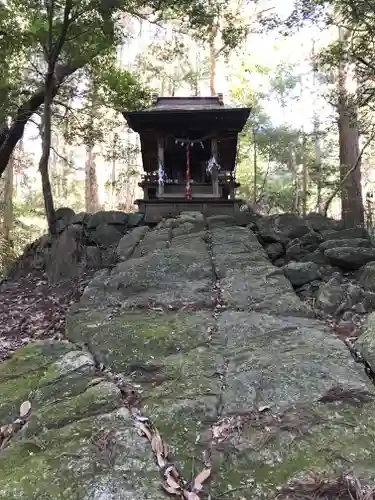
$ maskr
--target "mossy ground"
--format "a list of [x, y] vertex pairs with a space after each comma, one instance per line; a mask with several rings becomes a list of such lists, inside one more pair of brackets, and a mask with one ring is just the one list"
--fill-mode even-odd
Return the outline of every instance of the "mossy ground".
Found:
[[[162, 496], [158, 489], [157, 474], [147, 446], [147, 442], [137, 435], [125, 410], [99, 416], [86, 418], [57, 429], [49, 429], [33, 437], [18, 439], [8, 448], [0, 454], [0, 500], [75, 500], [104, 498], [99, 493], [107, 493], [109, 498], [116, 500], [135, 499], [130, 493], [137, 484], [140, 492], [145, 486], [145, 480], [149, 491], [154, 491], [153, 499], [160, 500]], [[140, 494], [139, 498], [147, 498]]]
[[[212, 266], [207, 249], [210, 245], [220, 271], [221, 297], [228, 298], [227, 309], [214, 318], [212, 311], [183, 312], [121, 309], [114, 311], [105, 299], [107, 292], [102, 289], [100, 309], [85, 296], [86, 309], [78, 307], [68, 315], [67, 332], [69, 339], [78, 346], [85, 345], [98, 360], [137, 383], [145, 413], [160, 431], [184, 477], [188, 479], [202, 469], [206, 451], [210, 451], [213, 464], [212, 481], [206, 485], [213, 498], [257, 500], [271, 500], [289, 480], [312, 474], [328, 477], [354, 471], [356, 475], [375, 480], [374, 422], [375, 392], [358, 366], [354, 365], [344, 346], [328, 336], [326, 328], [309, 319], [283, 276], [273, 270], [254, 235], [243, 228], [212, 229], [209, 243], [200, 237], [205, 224], [190, 217], [183, 220], [184, 227], [175, 221], [165, 223], [169, 237], [173, 235], [169, 249], [158, 251], [149, 256], [120, 266], [124, 271], [117, 283], [128, 284], [117, 296], [136, 300], [140, 289], [149, 297], [163, 282], [171, 299], [178, 283], [180, 294], [185, 279], [189, 300], [204, 272], [208, 285], [213, 277]], [[0, 366], [0, 415], [9, 420], [17, 416], [18, 405], [29, 397], [34, 408], [27, 424], [0, 453], [0, 500], [160, 500], [167, 498], [160, 490], [160, 479], [148, 441], [138, 435], [126, 409], [122, 407], [119, 390], [107, 381], [92, 385], [95, 375], [91, 370], [61, 371], [57, 362], [73, 347], [59, 343], [47, 346], [33, 345], [17, 352], [13, 359]], [[328, 401], [326, 392], [338, 385], [357, 395], [366, 388], [372, 396], [364, 399], [349, 397]], [[212, 424], [230, 422], [221, 441], [212, 443]], [[173, 242], [183, 249], [185, 239], [188, 249], [172, 255]], [[251, 310], [254, 304], [263, 304], [263, 315]], [[205, 293], [210, 296], [218, 291], [211, 288]], [[259, 405], [269, 405], [268, 410], [260, 410]], [[247, 265], [243, 265], [247, 250]]]
[[0, 395], [1, 399], [0, 410], [0, 421], [2, 424], [9, 423], [18, 415], [19, 405], [24, 401], [30, 398], [40, 387], [41, 380], [54, 362], [62, 355], [72, 349], [63, 343], [36, 343], [17, 350], [13, 357], [6, 362], [0, 364]]
[[[13, 421], [17, 417], [20, 403], [29, 398], [32, 404], [32, 411], [25, 426], [12, 439], [9, 445], [0, 452], [0, 500], [72, 500], [91, 499], [105, 491], [111, 492], [113, 499], [134, 498], [122, 494], [127, 490], [132, 494], [134, 484], [139, 483], [140, 492], [144, 487], [143, 480], [148, 477], [152, 485], [157, 485], [157, 473], [145, 439], [138, 437], [127, 410], [122, 407], [121, 394], [114, 384], [101, 381], [92, 385], [94, 378], [92, 374], [77, 370], [61, 375], [58, 363], [73, 346], [61, 343], [32, 344], [18, 351], [13, 358], [0, 366], [0, 393], [7, 396], [1, 398], [1, 424]], [[151, 486], [151, 490], [155, 488], [155, 500], [160, 496], [157, 486]]]
[[141, 312], [122, 312], [108, 322], [109, 311], [91, 311], [87, 312], [83, 310], [71, 315], [68, 320], [67, 335], [74, 342], [81, 344], [85, 343], [94, 354], [98, 360], [112, 367], [115, 371], [128, 372], [130, 365], [138, 361], [147, 362], [160, 360], [169, 355], [177, 353], [183, 354], [196, 347], [207, 343], [207, 331], [214, 323], [211, 313], [169, 313], [147, 311]]

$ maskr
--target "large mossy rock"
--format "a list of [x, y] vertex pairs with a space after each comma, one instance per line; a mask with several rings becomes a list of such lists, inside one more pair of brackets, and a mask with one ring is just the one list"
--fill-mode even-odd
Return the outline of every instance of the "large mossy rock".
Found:
[[67, 319], [67, 335], [71, 343], [35, 344], [18, 351], [12, 360], [0, 365], [0, 422], [9, 423], [16, 416], [19, 403], [28, 398], [34, 407], [27, 424], [0, 453], [0, 500], [161, 500], [167, 498], [160, 488], [160, 477], [148, 442], [136, 432], [117, 386], [95, 372], [93, 360], [108, 366], [138, 389], [144, 413], [150, 417], [170, 448], [173, 459], [186, 479], [201, 469], [209, 449], [213, 467], [211, 479], [204, 487], [211, 498], [268, 500], [276, 497], [288, 482], [313, 476], [324, 479], [352, 472], [375, 484], [375, 452], [372, 445], [375, 437], [375, 391], [360, 366], [354, 363], [344, 344], [325, 327], [297, 297], [283, 271], [273, 267], [255, 235], [245, 227], [232, 227], [228, 221], [207, 218], [194, 214], [163, 222], [158, 227], [122, 244], [121, 256], [125, 260], [111, 270], [100, 272], [87, 288], [80, 303], [71, 310]]
[[[32, 403], [32, 413], [26, 426], [14, 437], [10, 446], [0, 452], [0, 498], [10, 500], [52, 500], [63, 499], [136, 498], [125, 493], [135, 488], [140, 498], [154, 498], [158, 500], [163, 498], [157, 487], [157, 476], [151, 456], [145, 442], [138, 437], [127, 410], [122, 407], [121, 394], [115, 385], [95, 377], [93, 360], [90, 356], [73, 350], [71, 345], [60, 343], [39, 343], [19, 350], [13, 358], [0, 366], [0, 388], [1, 394], [0, 419], [3, 424], [10, 423], [17, 414], [19, 404], [28, 398]], [[150, 484], [142, 484], [145, 474], [150, 478]]]

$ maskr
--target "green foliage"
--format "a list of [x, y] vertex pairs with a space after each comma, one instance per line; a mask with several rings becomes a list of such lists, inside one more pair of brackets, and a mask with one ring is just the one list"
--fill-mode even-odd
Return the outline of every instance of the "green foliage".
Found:
[[148, 89], [142, 85], [136, 76], [115, 66], [113, 66], [95, 74], [94, 84], [98, 90], [98, 97], [103, 105], [110, 107], [118, 111], [132, 111], [141, 109], [147, 107], [150, 103], [150, 93]]
[[375, 88], [374, 84], [375, 66], [372, 55], [375, 49], [375, 0], [360, 1], [356, 0], [296, 0], [293, 14], [288, 20], [288, 26], [301, 26], [306, 20], [321, 24], [341, 26], [345, 32], [345, 43], [334, 42], [321, 53], [320, 62], [325, 68], [338, 67], [339, 62], [350, 62], [355, 64], [356, 75], [360, 82], [357, 99], [361, 106], [372, 105], [375, 100]]
[[275, 74], [271, 78], [270, 83], [271, 87], [276, 94], [278, 102], [284, 107], [286, 103], [286, 99], [291, 96], [297, 85], [300, 83], [301, 79], [300, 75], [295, 75], [294, 69], [292, 65], [279, 64], [276, 69]]
[[171, 40], [158, 40], [148, 46], [147, 50], [136, 58], [135, 67], [137, 74], [142, 75], [142, 81], [147, 82], [149, 86], [159, 87], [159, 91], [163, 94], [175, 95], [173, 94], [187, 83], [190, 88], [192, 93], [196, 94], [198, 83], [209, 77], [209, 72], [207, 59], [201, 62], [193, 61], [189, 53], [191, 48], [189, 41], [186, 37], [178, 37], [175, 32]]
[[[289, 65], [277, 65], [274, 69], [254, 64], [250, 55], [243, 62], [232, 89], [232, 96], [237, 102], [253, 108], [249, 120], [240, 136], [237, 169], [237, 178], [241, 184], [240, 195], [247, 200], [258, 203], [265, 212], [273, 212], [294, 211], [298, 208], [302, 208], [301, 203], [304, 194], [302, 190], [302, 171], [304, 165], [308, 173], [307, 192], [307, 209], [314, 209], [319, 199], [326, 199], [337, 185], [338, 173], [336, 155], [338, 155], [337, 144], [333, 142], [330, 130], [319, 132], [319, 138], [321, 149], [321, 161], [318, 165], [316, 158], [316, 133], [308, 134], [287, 125], [275, 126], [264, 110], [264, 105], [267, 101], [278, 102], [281, 107], [285, 106], [286, 98], [294, 95], [300, 82], [300, 77], [294, 68]], [[266, 77], [271, 87], [268, 93], [254, 91], [251, 78], [255, 72]]]
[[[138, 76], [122, 71], [114, 64], [114, 54], [116, 47], [128, 35], [122, 24], [123, 15], [147, 17], [151, 20], [158, 18], [170, 18], [183, 19], [188, 26], [208, 22], [205, 16], [207, 9], [200, 0], [180, 0], [176, 3], [169, 0], [147, 3], [147, 11], [144, 0], [54, 0], [52, 18], [52, 38], [53, 52], [61, 47], [56, 73], [63, 69], [68, 76], [80, 68], [84, 68], [91, 64], [90, 73], [95, 75], [101, 95], [106, 104], [115, 108], [136, 109], [145, 105], [147, 101], [147, 88], [138, 84]], [[9, 115], [13, 115], [20, 104], [41, 86], [47, 54], [47, 42], [49, 30], [48, 11], [39, 0], [9, 0], [0, 2], [0, 95], [2, 106], [0, 117], [3, 124]]]

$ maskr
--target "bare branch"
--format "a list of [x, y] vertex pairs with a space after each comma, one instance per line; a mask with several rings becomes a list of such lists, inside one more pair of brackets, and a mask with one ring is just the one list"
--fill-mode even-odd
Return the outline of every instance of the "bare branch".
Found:
[[64, 11], [64, 15], [63, 22], [60, 35], [50, 55], [51, 57], [51, 63], [55, 64], [59, 56], [63, 46], [66, 40], [67, 33], [69, 29], [71, 22], [71, 13], [73, 5], [73, 0], [66, 0]]
[[82, 170], [82, 168], [76, 167], [74, 165], [69, 159], [63, 156], [57, 151], [53, 145], [51, 145], [51, 149], [55, 155], [66, 163], [69, 167], [70, 168], [76, 171], [78, 171]]

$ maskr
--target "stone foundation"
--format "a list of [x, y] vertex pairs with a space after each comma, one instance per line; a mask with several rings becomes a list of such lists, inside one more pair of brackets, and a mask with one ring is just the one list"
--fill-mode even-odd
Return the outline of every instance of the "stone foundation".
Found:
[[160, 222], [162, 218], [169, 217], [177, 217], [180, 213], [190, 211], [203, 213], [205, 216], [218, 215], [223, 215], [236, 216], [240, 211], [240, 207], [243, 203], [242, 200], [237, 199], [231, 200], [218, 200], [196, 199], [190, 200], [190, 201], [182, 199], [170, 199], [166, 200], [137, 200], [136, 202], [139, 208], [139, 211], [145, 214], [145, 223], [156, 223]]

